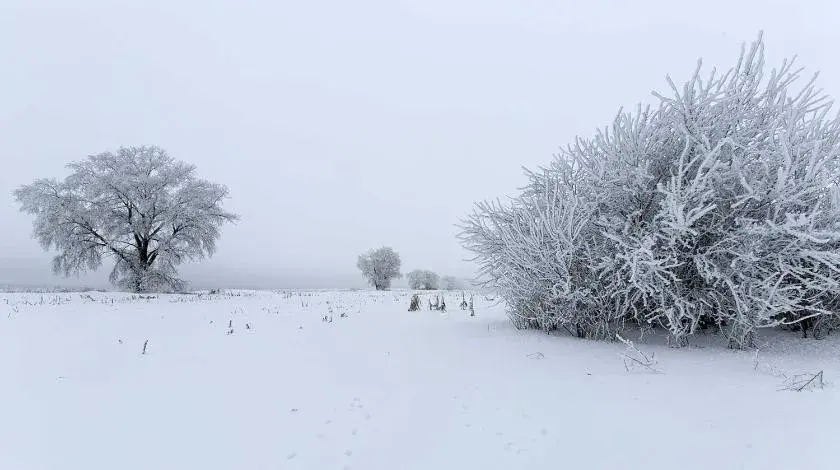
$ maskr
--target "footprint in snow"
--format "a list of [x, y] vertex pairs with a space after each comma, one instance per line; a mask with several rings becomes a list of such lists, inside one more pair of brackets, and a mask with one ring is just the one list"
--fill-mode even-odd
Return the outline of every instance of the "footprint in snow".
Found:
[[293, 452], [287, 456], [287, 460], [291, 460], [295, 458], [296, 458], [297, 454]]

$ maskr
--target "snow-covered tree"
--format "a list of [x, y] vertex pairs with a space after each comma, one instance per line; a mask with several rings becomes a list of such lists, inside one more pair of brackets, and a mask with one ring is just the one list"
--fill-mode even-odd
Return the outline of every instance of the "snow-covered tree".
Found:
[[361, 270], [363, 275], [376, 290], [384, 290], [390, 288], [392, 280], [403, 276], [400, 272], [401, 262], [399, 255], [390, 247], [383, 247], [378, 249], [368, 251], [358, 257], [357, 267]]
[[675, 345], [683, 345], [697, 329], [717, 324], [735, 347], [751, 346], [755, 328], [794, 324], [805, 332], [826, 322], [836, 325], [840, 302], [840, 118], [829, 116], [831, 101], [815, 87], [813, 79], [801, 85], [800, 72], [790, 60], [766, 74], [762, 38], [743, 50], [735, 67], [723, 74], [701, 75], [700, 64], [691, 79], [680, 88], [669, 79], [670, 96], [658, 95], [659, 107], [620, 113], [611, 126], [590, 138], [580, 138], [559, 153], [548, 167], [528, 173], [529, 181], [522, 194], [507, 203], [481, 202], [463, 226], [462, 242], [474, 253], [484, 279], [505, 297], [512, 319], [519, 325], [550, 329], [562, 327], [583, 337], [611, 338], [625, 322], [653, 324], [667, 328]]
[[419, 270], [419, 269], [410, 272], [407, 276], [410, 289], [423, 290], [437, 290], [440, 286], [440, 277], [434, 272], [427, 270]]
[[139, 292], [183, 289], [185, 283], [177, 277], [177, 266], [183, 262], [202, 259], [214, 253], [222, 224], [236, 220], [237, 216], [222, 209], [222, 201], [229, 195], [226, 187], [197, 178], [194, 166], [175, 160], [162, 149], [153, 146], [121, 147], [116, 153], [105, 152], [68, 165], [72, 173], [62, 181], [54, 179], [39, 179], [16, 190], [15, 195], [23, 211], [35, 215], [34, 236], [45, 250], [57, 249], [60, 253], [52, 259], [55, 274], [71, 275], [98, 268], [107, 256], [115, 262], [110, 277], [112, 283], [124, 289]]
[[442, 277], [441, 282], [441, 288], [445, 290], [459, 290], [464, 288], [464, 283], [459, 279], [453, 276], [446, 275]]

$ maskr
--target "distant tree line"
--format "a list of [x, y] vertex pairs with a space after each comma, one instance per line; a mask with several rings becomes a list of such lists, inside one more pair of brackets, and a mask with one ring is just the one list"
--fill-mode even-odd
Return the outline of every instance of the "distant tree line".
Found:
[[[390, 288], [393, 280], [403, 276], [400, 271], [401, 265], [401, 260], [398, 254], [390, 247], [385, 247], [369, 250], [358, 257], [357, 266], [368, 283], [378, 290], [385, 290]], [[409, 288], [416, 290], [455, 290], [465, 288], [465, 283], [453, 276], [440, 276], [433, 271], [422, 269], [415, 269], [406, 275]]]

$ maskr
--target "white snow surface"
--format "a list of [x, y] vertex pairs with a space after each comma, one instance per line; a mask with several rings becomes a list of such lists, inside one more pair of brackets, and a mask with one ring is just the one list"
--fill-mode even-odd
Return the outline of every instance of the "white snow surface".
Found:
[[[0, 294], [0, 470], [356, 469], [363, 470], [435, 469], [840, 469], [840, 394], [832, 382], [840, 380], [840, 341], [836, 335], [824, 340], [799, 339], [795, 333], [773, 332], [781, 346], [760, 353], [756, 368], [755, 353], [727, 350], [716, 336], [695, 337], [690, 348], [668, 349], [656, 335], [638, 342], [638, 333], [626, 333], [645, 353], [655, 353], [661, 374], [624, 368], [623, 345], [514, 329], [505, 317], [503, 305], [476, 293], [476, 317], [458, 309], [460, 293], [446, 293], [448, 313], [428, 311], [425, 293], [422, 312], [407, 312], [410, 292], [236, 292], [219, 295], [165, 295], [150, 299], [114, 293]], [[811, 373], [824, 369], [826, 388], [800, 392], [784, 391], [781, 374]]]

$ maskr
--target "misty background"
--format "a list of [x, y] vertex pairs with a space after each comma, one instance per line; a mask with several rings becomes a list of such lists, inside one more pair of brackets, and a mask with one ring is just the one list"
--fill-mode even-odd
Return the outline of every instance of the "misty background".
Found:
[[457, 240], [457, 224], [478, 200], [513, 194], [525, 181], [520, 168], [547, 164], [557, 148], [610, 123], [620, 107], [653, 102], [651, 90], [668, 91], [664, 76], [669, 73], [678, 83], [690, 77], [700, 56], [707, 67], [729, 68], [737, 58], [740, 46], [764, 29], [769, 67], [797, 54], [808, 72], [822, 71], [819, 84], [835, 98], [840, 92], [840, 1], [599, 1], [581, 2], [490, 0], [354, 1], [64, 1], [0, 0], [0, 284], [106, 286], [110, 265], [86, 277], [65, 279], [51, 275], [50, 258], [30, 236], [32, 218], [19, 212], [11, 191], [39, 177], [65, 177], [65, 163], [124, 145], [159, 145], [177, 159], [197, 165], [199, 176], [228, 186], [232, 194], [225, 207], [241, 215], [241, 222], [224, 227], [214, 259], [182, 267], [182, 276], [197, 287], [361, 287], [365, 283], [355, 266], [358, 253], [387, 244], [401, 254], [403, 273], [419, 268], [469, 278], [475, 271]]

